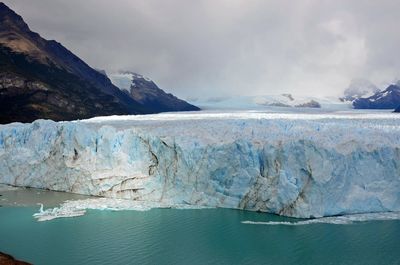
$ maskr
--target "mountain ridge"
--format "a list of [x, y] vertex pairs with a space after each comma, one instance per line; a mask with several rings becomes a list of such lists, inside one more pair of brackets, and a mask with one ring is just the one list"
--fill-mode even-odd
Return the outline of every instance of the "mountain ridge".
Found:
[[140, 103], [146, 105], [148, 104], [153, 106], [156, 110], [160, 112], [173, 111], [196, 111], [201, 109], [183, 100], [178, 98], [172, 94], [166, 92], [162, 89], [152, 80], [140, 74], [134, 72], [128, 71], [119, 71], [119, 72], [110, 74], [109, 76], [113, 83], [123, 91], [127, 93], [134, 99]]
[[359, 98], [354, 100], [353, 103], [354, 108], [359, 109], [396, 109], [400, 104], [400, 87], [395, 84], [390, 84], [384, 91], [380, 91], [369, 97], [365, 98]]
[[349, 85], [344, 91], [344, 96], [340, 98], [340, 100], [345, 101], [349, 101], [351, 102], [359, 98], [366, 97], [373, 95], [381, 91], [380, 90], [375, 84], [366, 79], [359, 78], [357, 79], [352, 79]]
[[107, 76], [93, 68], [56, 40], [47, 40], [43, 38], [36, 32], [32, 32], [21, 16], [0, 1], [0, 123], [7, 123], [16, 121], [23, 122], [31, 122], [37, 119], [68, 120], [83, 119], [96, 116], [142, 114], [155, 113], [168, 110], [158, 108], [150, 102], [142, 103], [134, 99], [129, 93], [125, 93], [115, 86]]
[[138, 114], [153, 113], [155, 112], [132, 99], [112, 84], [110, 80], [93, 69], [61, 44], [53, 40], [49, 41], [41, 37], [38, 33], [32, 32], [21, 16], [17, 14], [3, 3], [0, 3], [0, 71], [1, 75], [0, 86], [0, 123], [7, 123], [16, 121], [23, 122], [30, 122], [37, 119], [68, 120], [87, 118], [100, 115]]

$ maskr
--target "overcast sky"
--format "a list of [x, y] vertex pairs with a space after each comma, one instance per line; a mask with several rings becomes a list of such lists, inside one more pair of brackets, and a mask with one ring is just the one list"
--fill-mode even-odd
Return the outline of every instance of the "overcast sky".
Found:
[[110, 71], [129, 70], [144, 74], [157, 82], [162, 88], [184, 98], [225, 96], [230, 95], [256, 95], [277, 94], [287, 92], [304, 95], [339, 95], [353, 78], [364, 77], [382, 87], [400, 76], [400, 1], [314, 0], [283, 1], [251, 0], [140, 0], [5, 0], [4, 2], [22, 16], [32, 29], [48, 39], [56, 39], [92, 66]]

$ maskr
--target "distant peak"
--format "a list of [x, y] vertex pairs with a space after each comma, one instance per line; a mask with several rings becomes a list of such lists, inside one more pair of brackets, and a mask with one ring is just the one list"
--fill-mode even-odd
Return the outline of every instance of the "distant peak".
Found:
[[393, 84], [389, 86], [385, 91], [400, 91], [400, 86], [397, 84]]
[[4, 16], [8, 14], [16, 15], [17, 16], [21, 19], [23, 19], [18, 15], [10, 8], [2, 2], [0, 2], [0, 16]]
[[22, 17], [16, 13], [6, 5], [2, 2], [0, 2], [0, 29], [2, 30], [6, 30], [10, 28], [18, 29], [22, 31], [30, 31], [30, 30], [28, 26], [24, 21]]
[[363, 78], [355, 78], [357, 79], [352, 79], [349, 86], [344, 90], [344, 95], [343, 99], [347, 101], [352, 101], [358, 98], [365, 97], [369, 97], [379, 92], [380, 91], [378, 87], [374, 84], [368, 80]]
[[118, 74], [125, 75], [130, 75], [132, 80], [133, 81], [138, 79], [142, 79], [149, 82], [153, 81], [149, 78], [140, 74], [130, 71], [119, 71]]
[[5, 9], [11, 10], [9, 7], [2, 2], [0, 2], [0, 10]]
[[292, 95], [293, 94], [287, 93], [283, 93], [285, 94], [280, 94], [283, 96], [288, 98], [289, 100], [294, 101], [294, 99]]
[[104, 69], [100, 69], [94, 68], [96, 71], [107, 77], [107, 74], [105, 70]]

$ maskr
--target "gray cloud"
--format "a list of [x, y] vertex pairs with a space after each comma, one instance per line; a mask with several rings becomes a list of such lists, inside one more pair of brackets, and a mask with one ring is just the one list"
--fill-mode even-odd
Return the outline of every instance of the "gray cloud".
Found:
[[148, 0], [144, 1], [126, 0], [107, 1], [103, 0], [4, 0], [7, 4], [22, 16], [34, 31], [39, 32], [43, 37], [59, 41], [94, 67], [112, 71], [122, 69], [135, 71], [151, 77], [163, 88], [182, 97], [216, 97], [228, 95], [254, 95], [290, 92], [296, 94], [339, 95], [353, 78], [366, 77], [380, 87], [400, 76], [400, 37], [398, 33], [400, 2], [396, 0], [390, 1], [350, 1], [344, 0], [332, 1], [310, 0], [293, 1], [235, 0], [209, 0], [197, 1], [175, 0]]

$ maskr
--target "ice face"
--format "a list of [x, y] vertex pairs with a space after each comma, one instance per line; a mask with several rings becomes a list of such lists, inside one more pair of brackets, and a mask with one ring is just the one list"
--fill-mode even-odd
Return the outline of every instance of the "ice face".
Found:
[[286, 114], [251, 112], [229, 113], [196, 113], [101, 117], [83, 121], [69, 122], [56, 122], [40, 120], [30, 124], [15, 123], [0, 126], [0, 183], [84, 194], [167, 204], [187, 204], [257, 210], [295, 217], [316, 217], [343, 214], [390, 211], [400, 211], [400, 115], [387, 113], [365, 114]]

